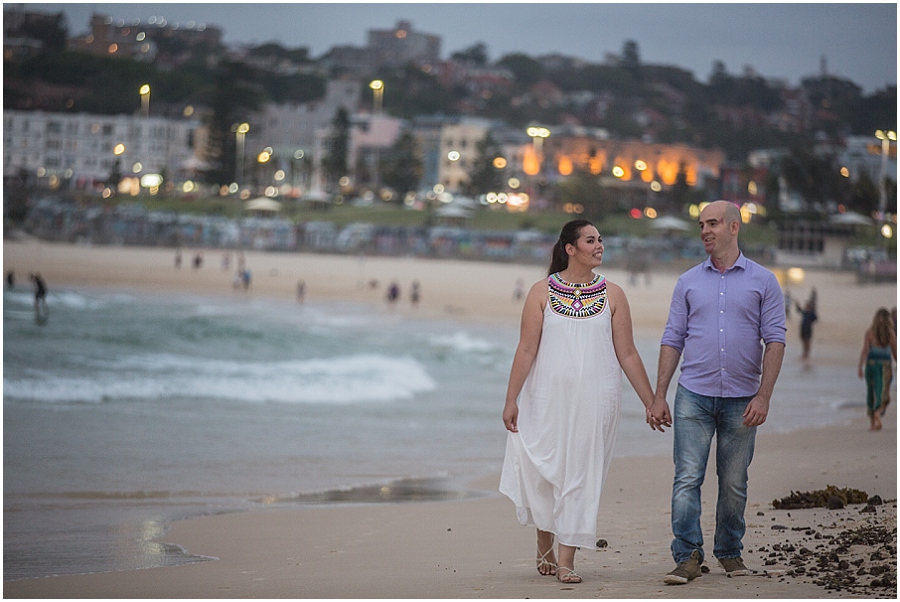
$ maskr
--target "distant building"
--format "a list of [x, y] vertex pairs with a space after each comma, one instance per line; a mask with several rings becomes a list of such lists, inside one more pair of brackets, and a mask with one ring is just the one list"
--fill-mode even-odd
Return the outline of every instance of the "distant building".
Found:
[[4, 62], [17, 61], [42, 51], [49, 46], [57, 45], [61, 47], [65, 47], [65, 31], [63, 27], [64, 17], [62, 13], [47, 13], [7, 7], [16, 5], [4, 5], [3, 20]]
[[90, 189], [108, 181], [116, 163], [122, 179], [131, 182], [136, 189], [139, 178], [147, 173], [164, 174], [172, 182], [184, 172], [194, 159], [194, 132], [199, 126], [198, 120], [122, 115], [104, 115], [3, 111], [3, 178], [24, 177], [40, 186], [52, 188]]
[[100, 14], [93, 14], [90, 23], [90, 33], [72, 38], [69, 42], [70, 49], [101, 56], [126, 57], [145, 62], [156, 63], [163, 67], [173, 68], [181, 65], [195, 56], [198, 52], [219, 50], [221, 43], [222, 32], [219, 28], [190, 21], [186, 23], [171, 23], [162, 18], [153, 17], [149, 22], [116, 20], [109, 16]]
[[374, 65], [383, 66], [402, 66], [408, 63], [423, 64], [433, 64], [440, 60], [440, 48], [441, 38], [436, 35], [421, 33], [412, 30], [412, 24], [407, 21], [398, 21], [395, 28], [387, 30], [369, 30], [367, 48], [373, 56], [372, 61]]
[[442, 125], [440, 136], [438, 172], [438, 183], [442, 184], [448, 192], [459, 192], [468, 184], [478, 158], [478, 146], [490, 129], [492, 123], [488, 120], [477, 118], [464, 118], [455, 123]]

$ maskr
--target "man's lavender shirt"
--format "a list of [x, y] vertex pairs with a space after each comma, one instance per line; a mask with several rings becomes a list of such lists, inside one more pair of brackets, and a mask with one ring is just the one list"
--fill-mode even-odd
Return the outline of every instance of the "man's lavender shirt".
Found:
[[674, 289], [667, 324], [660, 344], [674, 348], [683, 355], [679, 384], [694, 393], [712, 397], [752, 397], [758, 392], [762, 367], [763, 343], [785, 343], [785, 312], [783, 295], [775, 274], [741, 254], [734, 265], [723, 273], [719, 272], [709, 259], [682, 274]]

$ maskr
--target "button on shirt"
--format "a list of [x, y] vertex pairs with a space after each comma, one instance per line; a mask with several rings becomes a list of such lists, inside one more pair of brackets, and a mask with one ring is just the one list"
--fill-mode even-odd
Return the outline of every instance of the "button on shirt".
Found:
[[782, 291], [773, 273], [741, 254], [733, 266], [723, 273], [716, 269], [710, 258], [681, 275], [674, 290], [667, 323], [661, 343], [679, 351], [683, 355], [679, 384], [697, 394], [714, 397], [750, 397], [758, 393], [764, 344], [776, 342], [785, 343], [785, 311]]

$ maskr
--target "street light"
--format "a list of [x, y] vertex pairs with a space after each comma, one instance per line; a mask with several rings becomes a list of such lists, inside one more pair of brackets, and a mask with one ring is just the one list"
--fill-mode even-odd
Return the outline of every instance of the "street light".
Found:
[[881, 153], [881, 185], [879, 188], [879, 215], [881, 220], [885, 220], [885, 216], [887, 201], [887, 185], [886, 178], [888, 157], [890, 152], [890, 147], [891, 141], [897, 141], [897, 134], [893, 131], [887, 131], [877, 130], [874, 136], [880, 140], [882, 144]]
[[382, 104], [384, 89], [384, 82], [381, 80], [374, 80], [368, 85], [373, 91], [374, 96], [373, 101], [373, 113], [380, 114], [382, 109]]
[[244, 156], [245, 136], [249, 131], [250, 128], [248, 123], [242, 123], [240, 124], [235, 124], [232, 128], [236, 135], [236, 164], [235, 168], [236, 172], [235, 178], [236, 182], [239, 186], [243, 184], [243, 170]]
[[150, 88], [150, 85], [145, 84], [140, 87], [139, 92], [141, 96], [142, 104], [142, 117], [149, 117]]
[[531, 137], [532, 139], [535, 152], [538, 156], [542, 156], [542, 147], [544, 139], [550, 136], [550, 130], [543, 127], [528, 127], [526, 130], [527, 135]]

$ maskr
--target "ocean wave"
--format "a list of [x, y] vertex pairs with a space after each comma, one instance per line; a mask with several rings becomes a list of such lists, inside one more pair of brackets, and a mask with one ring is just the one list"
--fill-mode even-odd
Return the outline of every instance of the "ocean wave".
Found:
[[503, 350], [503, 347], [480, 338], [474, 337], [467, 332], [459, 331], [451, 335], [441, 335], [430, 338], [429, 343], [433, 346], [441, 348], [448, 348], [453, 351], [464, 353], [482, 353], [493, 352]]
[[43, 373], [4, 378], [4, 398], [8, 400], [29, 400], [53, 403], [64, 402], [97, 403], [120, 400], [207, 399], [253, 402], [348, 404], [366, 402], [388, 402], [410, 398], [417, 394], [433, 390], [437, 386], [423, 365], [411, 357], [390, 357], [374, 354], [336, 357], [327, 359], [292, 360], [268, 362], [199, 359], [158, 354], [139, 357], [133, 356], [109, 362], [102, 369], [92, 370], [90, 376], [54, 376]]

